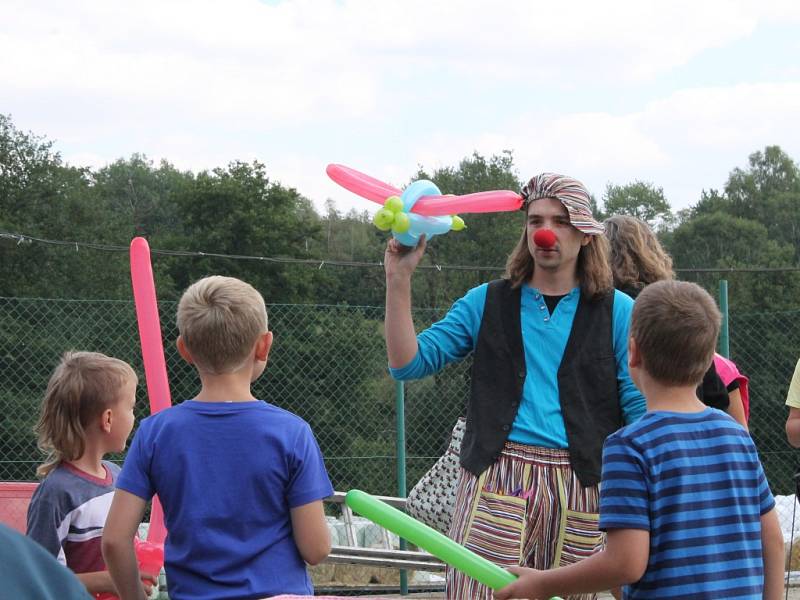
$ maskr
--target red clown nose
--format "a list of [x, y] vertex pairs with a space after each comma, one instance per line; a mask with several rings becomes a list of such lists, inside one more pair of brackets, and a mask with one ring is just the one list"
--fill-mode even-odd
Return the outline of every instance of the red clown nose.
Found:
[[533, 240], [536, 246], [543, 248], [550, 248], [554, 246], [556, 242], [556, 237], [553, 231], [549, 229], [539, 229], [534, 233]]

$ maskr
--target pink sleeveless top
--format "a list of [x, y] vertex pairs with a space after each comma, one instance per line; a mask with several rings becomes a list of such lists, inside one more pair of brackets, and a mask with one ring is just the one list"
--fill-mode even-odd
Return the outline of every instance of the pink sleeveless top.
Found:
[[736, 379], [739, 383], [739, 388], [745, 416], [745, 420], [749, 421], [749, 391], [748, 386], [749, 380], [747, 376], [743, 375], [732, 361], [718, 354], [715, 354], [714, 361], [717, 372], [726, 387]]

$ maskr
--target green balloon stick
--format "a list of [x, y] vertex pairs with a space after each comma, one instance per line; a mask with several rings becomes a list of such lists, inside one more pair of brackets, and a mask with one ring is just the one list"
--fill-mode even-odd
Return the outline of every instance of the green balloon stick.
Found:
[[504, 569], [479, 556], [440, 533], [397, 509], [360, 490], [355, 489], [346, 493], [345, 503], [354, 511], [430, 553], [451, 566], [492, 589], [497, 590], [515, 581], [517, 577]]

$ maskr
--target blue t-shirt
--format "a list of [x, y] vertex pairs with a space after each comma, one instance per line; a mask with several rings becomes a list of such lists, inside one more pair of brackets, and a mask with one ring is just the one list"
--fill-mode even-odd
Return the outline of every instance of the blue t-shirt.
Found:
[[599, 524], [601, 529], [642, 529], [650, 532], [650, 553], [646, 571], [642, 579], [624, 589], [625, 599], [659, 598], [726, 599], [762, 599], [763, 569], [760, 518], [775, 506], [757, 451], [748, 433], [728, 415], [716, 409], [709, 408], [698, 413], [649, 412], [637, 423], [627, 426], [608, 437], [604, 445]]
[[170, 596], [173, 600], [194, 599], [260, 598], [284, 593], [313, 595], [313, 588], [304, 563], [292, 535], [290, 509], [330, 496], [333, 492], [317, 443], [308, 424], [292, 413], [261, 401], [212, 403], [189, 400], [144, 419], [135, 434], [116, 486], [147, 500], [157, 493], [162, 503], [168, 535], [165, 546], [165, 562]]
[[[568, 448], [568, 441], [561, 408], [557, 375], [570, 334], [580, 298], [580, 288], [574, 288], [560, 300], [551, 315], [540, 290], [524, 284], [521, 288], [521, 328], [527, 372], [523, 387], [522, 400], [508, 437], [509, 441], [549, 448]], [[489, 284], [483, 284], [472, 289], [454, 304], [446, 316], [418, 335], [418, 352], [408, 365], [390, 371], [394, 378], [402, 380], [422, 378], [437, 372], [450, 363], [465, 358], [476, 346]], [[617, 372], [617, 385], [621, 408], [626, 423], [632, 423], [642, 416], [646, 410], [645, 400], [630, 378], [627, 366], [627, 344], [633, 300], [621, 292], [615, 291], [612, 315], [612, 342]]]

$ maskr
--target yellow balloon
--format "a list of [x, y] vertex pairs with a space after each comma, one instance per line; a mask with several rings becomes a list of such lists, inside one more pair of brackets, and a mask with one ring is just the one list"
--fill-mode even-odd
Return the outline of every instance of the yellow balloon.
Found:
[[405, 212], [394, 213], [394, 222], [392, 226], [392, 230], [397, 233], [404, 233], [408, 231], [411, 225], [409, 216]]
[[377, 228], [383, 231], [391, 230], [392, 224], [395, 220], [395, 213], [389, 210], [382, 208], [377, 211], [373, 218], [373, 222]]
[[466, 226], [462, 218], [461, 219], [458, 215], [454, 215], [450, 218], [452, 218], [451, 231], [460, 231], [466, 228]]
[[384, 208], [392, 212], [397, 213], [402, 211], [404, 207], [403, 202], [400, 197], [396, 196], [391, 196], [384, 202]]

